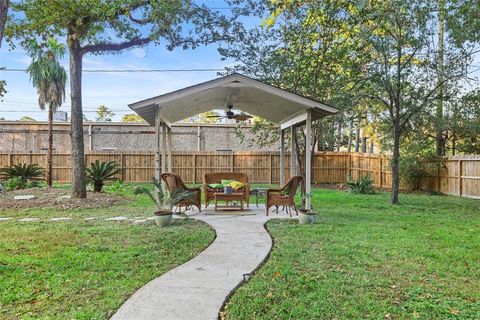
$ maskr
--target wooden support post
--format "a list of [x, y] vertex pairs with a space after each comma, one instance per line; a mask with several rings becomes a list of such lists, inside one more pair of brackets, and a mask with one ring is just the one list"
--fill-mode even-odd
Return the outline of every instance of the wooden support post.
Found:
[[306, 210], [311, 210], [311, 185], [312, 181], [311, 176], [312, 168], [311, 163], [312, 165], [312, 155], [311, 151], [312, 147], [312, 123], [311, 110], [307, 110], [306, 127], [305, 150], [305, 191], [307, 195], [305, 203]]
[[461, 197], [463, 193], [463, 161], [461, 160], [458, 161], [459, 169], [459, 176], [458, 174], [459, 182], [459, 196]]
[[230, 172], [234, 172], [234, 155], [233, 150], [230, 156]]
[[[167, 156], [166, 151], [167, 144], [166, 139], [166, 124], [163, 122], [161, 122], [162, 133], [161, 136], [161, 150], [162, 148], [161, 155], [161, 173], [167, 172], [166, 171], [166, 164], [167, 166], [166, 159]], [[162, 186], [164, 193], [166, 189], [165, 183], [162, 180]]]
[[7, 166], [10, 167], [12, 165], [13, 161], [13, 155], [10, 153], [8, 153]]
[[[161, 124], [160, 120], [159, 109], [158, 109], [156, 114], [155, 125], [155, 172], [154, 177], [155, 175], [155, 179], [158, 183], [160, 181], [161, 169], [160, 149], [161, 147], [160, 141], [161, 129]], [[156, 190], [157, 192], [160, 190]]]
[[173, 163], [172, 156], [173, 151], [172, 150], [172, 132], [171, 127], [167, 127], [167, 154], [168, 152], [167, 161], [167, 171], [169, 172], [173, 172], [172, 163]]
[[294, 125], [293, 124], [290, 128], [291, 136], [291, 143], [290, 162], [290, 177], [291, 177], [295, 176], [297, 171], [296, 168], [296, 129]]
[[280, 138], [280, 177], [280, 185], [283, 186], [285, 182], [285, 161], [284, 157], [285, 151], [285, 143], [284, 130], [281, 129]]

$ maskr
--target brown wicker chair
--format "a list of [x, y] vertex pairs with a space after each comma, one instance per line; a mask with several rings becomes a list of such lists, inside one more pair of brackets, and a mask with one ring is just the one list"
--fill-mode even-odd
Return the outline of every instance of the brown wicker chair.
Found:
[[195, 188], [187, 187], [184, 183], [180, 176], [173, 173], [161, 173], [161, 178], [166, 184], [169, 191], [171, 192], [179, 189], [192, 192], [193, 196], [187, 199], [183, 200], [177, 204], [177, 207], [184, 207], [195, 206], [201, 211], [201, 188]]
[[207, 185], [212, 184], [221, 183], [221, 180], [232, 180], [239, 181], [245, 185], [240, 189], [234, 191], [237, 192], [242, 192], [248, 208], [249, 206], [249, 200], [250, 190], [249, 186], [248, 177], [246, 174], [242, 173], [234, 172], [236, 173], [228, 172], [218, 172], [216, 173], [206, 173], [204, 176], [204, 194], [205, 208], [207, 208], [210, 201], [214, 200], [214, 192], [223, 192], [223, 188], [219, 189], [212, 188]]
[[266, 196], [266, 214], [268, 217], [269, 209], [270, 207], [275, 206], [277, 207], [277, 213], [278, 211], [278, 206], [285, 206], [291, 217], [291, 207], [293, 207], [298, 216], [297, 209], [295, 205], [294, 198], [298, 188], [301, 184], [303, 180], [303, 176], [293, 176], [288, 180], [282, 188], [278, 189], [268, 189]]

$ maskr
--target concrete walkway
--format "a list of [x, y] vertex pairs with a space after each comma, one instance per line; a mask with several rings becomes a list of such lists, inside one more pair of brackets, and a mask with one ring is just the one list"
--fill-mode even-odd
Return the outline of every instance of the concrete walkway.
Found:
[[265, 260], [272, 246], [271, 238], [265, 229], [264, 224], [271, 218], [288, 218], [286, 214], [273, 214], [266, 218], [263, 210], [250, 211], [256, 215], [237, 216], [229, 215], [217, 215], [199, 214], [193, 217], [207, 223], [215, 229], [217, 237], [213, 243], [198, 256], [146, 284], [127, 300], [111, 319], [116, 320], [124, 319], [133, 320], [137, 319], [188, 320], [210, 320], [218, 319], [219, 312], [227, 296], [253, 271]]

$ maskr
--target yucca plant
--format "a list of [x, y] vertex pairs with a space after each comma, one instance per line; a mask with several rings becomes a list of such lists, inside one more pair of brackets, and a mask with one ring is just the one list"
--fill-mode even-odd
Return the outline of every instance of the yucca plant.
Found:
[[155, 189], [154, 191], [148, 189], [142, 186], [136, 186], [134, 189], [134, 195], [145, 194], [154, 202], [157, 207], [159, 212], [171, 213], [174, 206], [175, 206], [182, 201], [194, 196], [193, 193], [189, 191], [177, 189], [171, 192], [169, 191], [164, 191], [160, 182], [154, 179], [153, 182]]
[[101, 162], [98, 160], [94, 161], [96, 162], [92, 162], [90, 168], [86, 168], [86, 173], [88, 181], [93, 184], [94, 192], [101, 192], [104, 185], [106, 181], [110, 180], [114, 180], [114, 176], [120, 172], [120, 169], [115, 161]]
[[351, 176], [346, 183], [346, 184], [350, 191], [354, 193], [365, 194], [371, 194], [375, 193], [375, 190], [373, 186], [373, 179], [368, 175], [366, 175], [357, 180], [353, 180], [352, 181]]
[[15, 178], [20, 180], [20, 184], [19, 188], [24, 189], [28, 182], [35, 181], [43, 181], [44, 179], [45, 173], [43, 168], [36, 164], [27, 164], [18, 164], [3, 168], [0, 169], [0, 181], [6, 181], [10, 179]]

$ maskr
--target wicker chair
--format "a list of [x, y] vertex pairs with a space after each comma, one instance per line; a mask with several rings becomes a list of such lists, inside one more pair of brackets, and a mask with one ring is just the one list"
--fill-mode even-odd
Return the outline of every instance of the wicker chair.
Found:
[[214, 200], [214, 192], [223, 192], [223, 188], [218, 189], [212, 188], [208, 186], [210, 184], [221, 183], [221, 180], [233, 180], [238, 181], [244, 184], [244, 187], [238, 190], [235, 190], [235, 192], [242, 192], [244, 195], [244, 199], [247, 205], [247, 209], [249, 206], [249, 198], [250, 192], [249, 187], [248, 176], [243, 173], [234, 172], [236, 173], [228, 172], [219, 172], [215, 173], [205, 173], [203, 182], [204, 188], [204, 192], [205, 208], [207, 208], [210, 201]]
[[195, 188], [187, 187], [179, 176], [173, 173], [161, 173], [161, 178], [166, 184], [169, 191], [171, 192], [179, 189], [192, 192], [193, 196], [183, 200], [177, 203], [177, 207], [184, 207], [195, 206], [201, 211], [201, 188]]
[[291, 217], [291, 207], [293, 207], [298, 216], [297, 209], [295, 205], [294, 198], [298, 188], [301, 184], [303, 180], [303, 176], [293, 176], [288, 180], [282, 188], [278, 189], [268, 189], [266, 196], [266, 214], [268, 217], [269, 209], [270, 207], [275, 206], [277, 207], [277, 214], [278, 212], [278, 206], [285, 206]]

